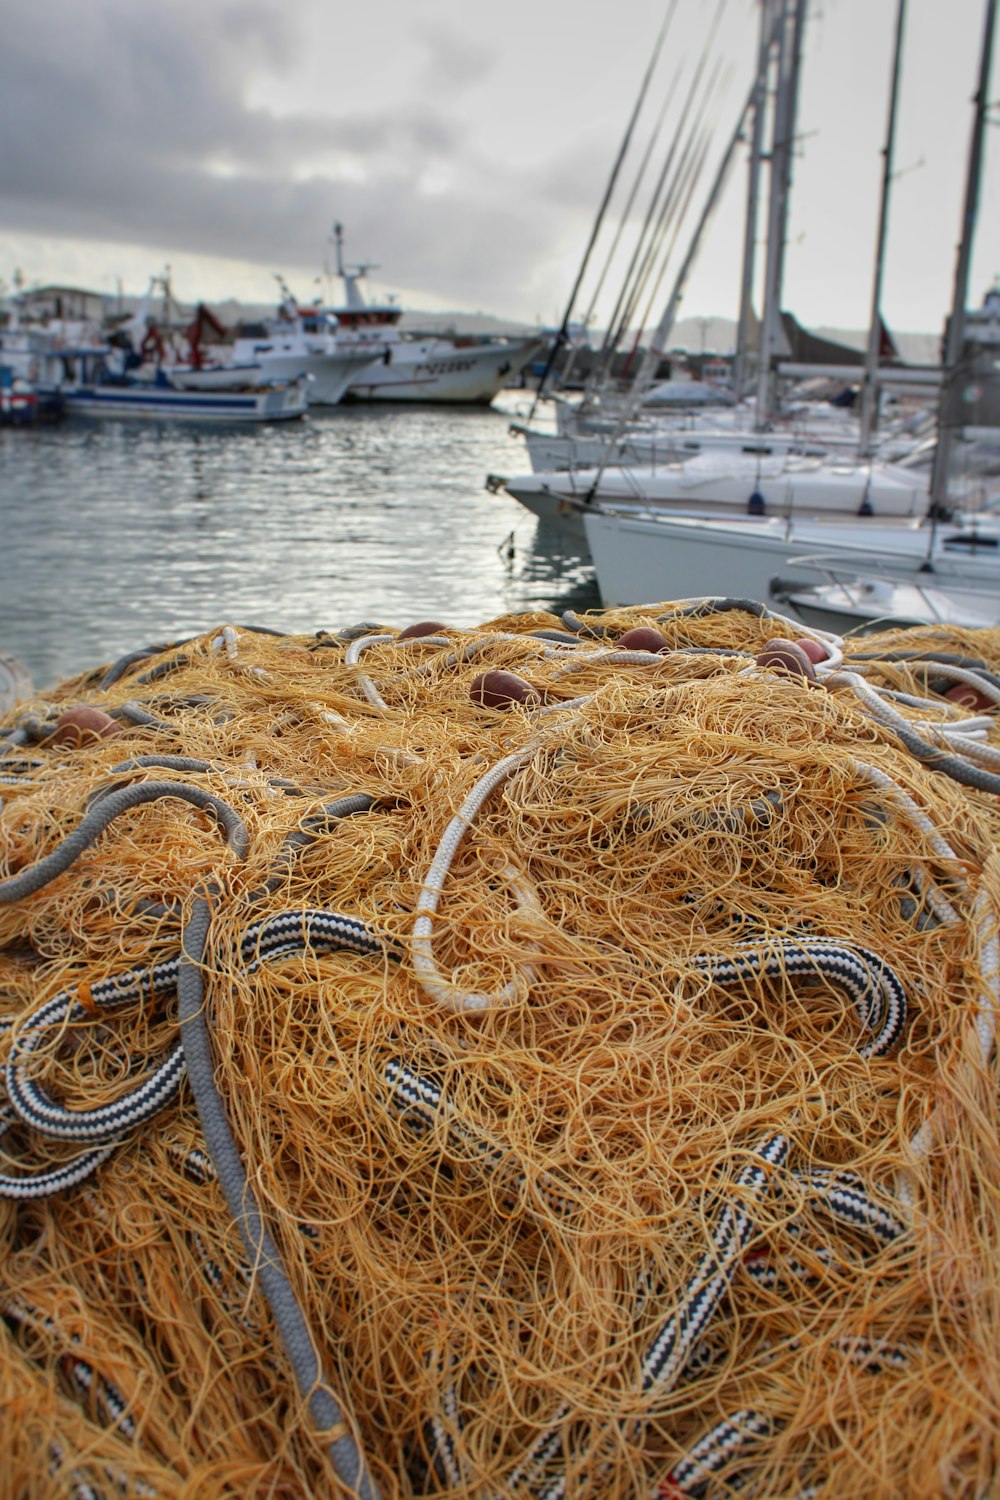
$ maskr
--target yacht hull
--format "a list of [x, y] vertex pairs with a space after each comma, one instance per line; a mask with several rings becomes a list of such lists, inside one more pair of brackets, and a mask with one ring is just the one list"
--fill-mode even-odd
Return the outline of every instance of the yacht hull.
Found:
[[587, 509], [620, 504], [667, 515], [745, 517], [757, 503], [767, 516], [860, 518], [916, 519], [926, 512], [928, 500], [925, 479], [889, 465], [823, 462], [799, 455], [765, 455], [755, 458], [739, 453], [705, 450], [698, 456], [660, 466], [617, 465], [601, 469], [539, 472], [504, 480], [503, 487], [520, 504], [575, 543], [586, 545], [583, 516]]
[[805, 523], [795, 527], [768, 520], [713, 520], [596, 510], [585, 515], [585, 528], [603, 603], [609, 607], [704, 595], [730, 595], [768, 601], [774, 581], [815, 583], [816, 569], [805, 560], [810, 557], [835, 558], [842, 571], [849, 566], [860, 575], [876, 573], [901, 582], [924, 580], [938, 587], [1000, 593], [1000, 551], [994, 531], [975, 543], [975, 532], [947, 526], [935, 539], [927, 528], [910, 522]]

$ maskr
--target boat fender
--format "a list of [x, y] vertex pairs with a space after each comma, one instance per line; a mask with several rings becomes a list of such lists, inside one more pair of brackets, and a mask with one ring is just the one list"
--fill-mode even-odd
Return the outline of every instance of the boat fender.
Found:
[[806, 655], [813, 664], [817, 665], [829, 659], [829, 653], [824, 643], [812, 638], [797, 638], [793, 643]]
[[761, 492], [755, 490], [748, 499], [747, 506], [747, 513], [752, 516], [761, 516], [765, 514], [766, 504], [764, 497]]

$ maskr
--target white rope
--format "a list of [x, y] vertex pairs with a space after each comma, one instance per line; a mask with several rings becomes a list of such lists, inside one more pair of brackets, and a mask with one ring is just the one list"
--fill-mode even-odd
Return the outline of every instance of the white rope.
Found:
[[[479, 1010], [509, 1003], [532, 977], [527, 967], [495, 996], [461, 990], [442, 975], [434, 957], [432, 943], [433, 921], [445, 880], [462, 839], [491, 793], [535, 753], [535, 745], [506, 757], [480, 778], [446, 828], [418, 898], [411, 942], [411, 955], [415, 974], [426, 995], [448, 1010]], [[512, 883], [519, 905], [537, 909], [537, 902], [515, 871]], [[505, 875], [509, 880], [513, 866], [506, 866]]]
[[[959, 857], [937, 829], [932, 821], [904, 789], [883, 771], [866, 762], [851, 759], [850, 764], [857, 775], [877, 788], [892, 805], [898, 815], [925, 839], [936, 858], [950, 866], [957, 882], [965, 893], [968, 889]], [[934, 882], [927, 877], [924, 890], [935, 917], [944, 925], [959, 925], [961, 921], [959, 914]]]

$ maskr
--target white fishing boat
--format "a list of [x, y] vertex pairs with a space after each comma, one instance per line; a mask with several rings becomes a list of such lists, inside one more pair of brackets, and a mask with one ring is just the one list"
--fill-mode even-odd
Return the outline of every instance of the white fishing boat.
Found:
[[342, 227], [334, 225], [338, 274], [345, 288], [345, 303], [330, 310], [337, 323], [337, 348], [367, 355], [367, 363], [353, 376], [347, 391], [348, 399], [489, 404], [505, 385], [513, 383], [544, 342], [536, 337], [411, 337], [399, 327], [403, 309], [395, 302], [367, 303], [359, 284], [373, 264], [344, 265], [342, 250]]
[[[148, 288], [136, 311], [109, 335], [103, 374], [124, 378], [130, 385], [160, 388], [166, 383], [179, 391], [244, 391], [300, 375], [298, 370], [291, 372], [266, 371], [261, 360], [245, 354], [235, 359], [233, 348], [226, 342], [228, 331], [204, 303], [197, 304], [192, 322], [185, 324], [173, 296], [168, 268], [162, 275], [152, 277]], [[208, 334], [214, 334], [218, 342], [206, 344]], [[160, 292], [159, 308], [154, 310], [154, 297]]]
[[303, 415], [308, 405], [308, 380], [304, 378], [238, 387], [187, 389], [175, 384], [162, 369], [153, 378], [113, 372], [108, 357], [113, 351], [88, 347], [66, 347], [50, 353], [46, 359], [46, 389], [59, 398], [66, 415], [195, 421], [202, 423], [251, 423], [296, 419]]
[[[161, 367], [164, 378], [174, 389], [188, 391], [244, 391], [249, 388], [271, 385], [281, 378], [276, 373], [268, 375], [260, 363], [245, 364], [221, 364], [198, 367], [183, 365]], [[149, 377], [138, 373], [133, 377], [137, 384], [142, 380], [155, 385], [157, 375], [153, 371]]]
[[27, 425], [34, 421], [38, 414], [38, 395], [31, 383], [14, 372], [11, 367], [0, 363], [0, 424]]
[[183, 390], [166, 383], [159, 385], [125, 379], [64, 387], [62, 392], [66, 414], [92, 417], [117, 417], [195, 421], [211, 423], [253, 423], [297, 419], [305, 413], [308, 403], [308, 389], [305, 379], [251, 387], [244, 390]]
[[237, 329], [230, 353], [234, 364], [257, 364], [269, 379], [293, 379], [304, 375], [309, 377], [309, 405], [314, 406], [334, 406], [340, 403], [354, 378], [371, 362], [370, 350], [347, 346], [340, 337], [336, 319], [317, 306], [299, 307], [286, 285], [282, 282], [283, 297], [276, 317], [253, 324], [243, 324]]

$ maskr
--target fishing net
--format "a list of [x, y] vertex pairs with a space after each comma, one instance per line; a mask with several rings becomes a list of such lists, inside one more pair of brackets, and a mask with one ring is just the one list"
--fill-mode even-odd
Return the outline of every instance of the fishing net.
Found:
[[[745, 601], [711, 600], [564, 617], [538, 613], [410, 636], [379, 624], [297, 637], [232, 627], [131, 653], [15, 708], [0, 727], [0, 1064], [0, 1313], [1, 1497], [383, 1497], [984, 1496], [996, 1485], [1000, 1375], [1000, 1126], [996, 1060], [1000, 631], [906, 630], [841, 642], [814, 631], [816, 666], [767, 643], [803, 631]], [[617, 645], [636, 626], [659, 632], [662, 651]]]

